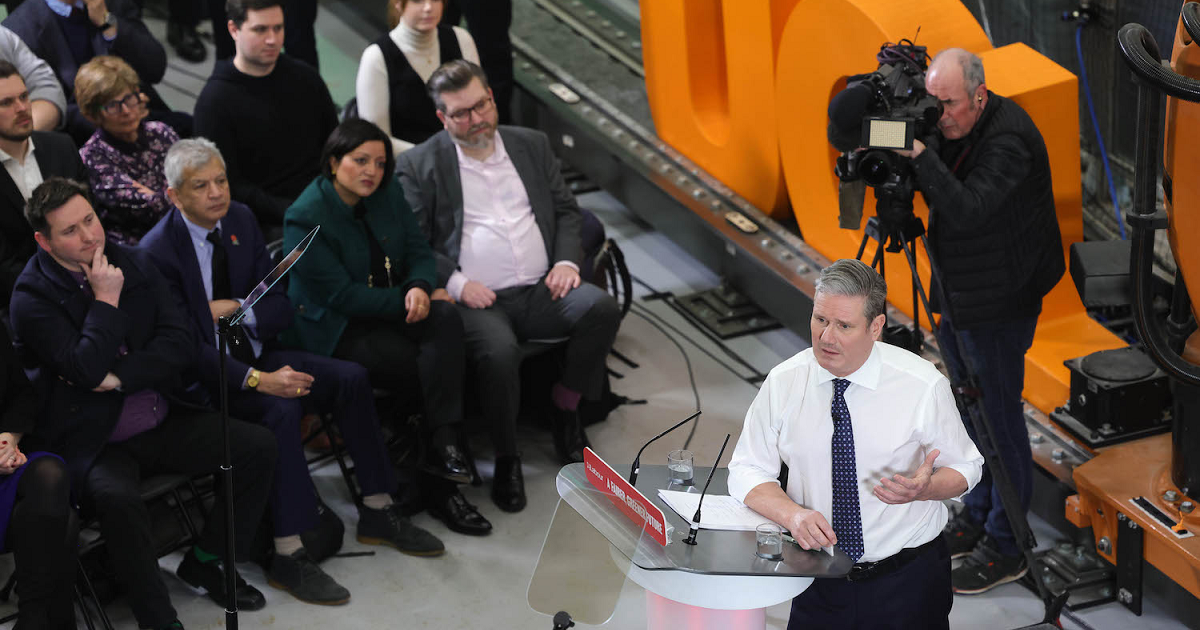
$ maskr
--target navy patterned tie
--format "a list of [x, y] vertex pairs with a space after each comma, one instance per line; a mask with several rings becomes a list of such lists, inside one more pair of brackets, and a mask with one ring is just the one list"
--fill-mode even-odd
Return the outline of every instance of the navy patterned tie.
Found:
[[853, 431], [850, 416], [844, 395], [850, 381], [844, 379], [835, 379], [831, 411], [834, 427], [832, 442], [832, 485], [833, 493], [832, 526], [837, 538], [837, 544], [855, 563], [864, 553], [864, 546], [859, 499]]

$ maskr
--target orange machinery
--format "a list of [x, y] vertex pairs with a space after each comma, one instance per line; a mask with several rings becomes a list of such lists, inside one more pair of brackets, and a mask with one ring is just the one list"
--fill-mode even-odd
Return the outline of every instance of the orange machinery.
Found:
[[[1134, 212], [1131, 216], [1135, 312], [1141, 339], [1156, 362], [1172, 379], [1174, 406], [1172, 433], [1105, 449], [1073, 472], [1079, 494], [1068, 499], [1067, 518], [1079, 527], [1092, 527], [1100, 554], [1117, 565], [1118, 598], [1128, 606], [1140, 611], [1142, 558], [1200, 598], [1200, 538], [1192, 534], [1200, 529], [1200, 513], [1194, 509], [1200, 494], [1200, 332], [1193, 332], [1183, 342], [1182, 352], [1172, 347], [1150, 310], [1148, 282], [1155, 230], [1166, 226], [1178, 270], [1171, 319], [1184, 324], [1194, 309], [1186, 296], [1200, 288], [1200, 181], [1190, 171], [1200, 160], [1200, 80], [1200, 51], [1195, 40], [1200, 34], [1200, 3], [1186, 2], [1180, 13], [1170, 71], [1161, 67], [1158, 47], [1147, 30], [1136, 24], [1127, 25], [1118, 34], [1121, 51], [1140, 82], [1138, 157]], [[1162, 159], [1167, 208], [1166, 219], [1155, 214], [1158, 147], [1165, 135]], [[1165, 133], [1157, 126], [1164, 93], [1168, 94]]]

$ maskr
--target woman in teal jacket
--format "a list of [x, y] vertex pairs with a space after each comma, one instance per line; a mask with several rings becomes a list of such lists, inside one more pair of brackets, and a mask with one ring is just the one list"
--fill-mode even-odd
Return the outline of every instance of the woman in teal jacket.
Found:
[[[470, 466], [457, 443], [461, 428], [464, 357], [462, 323], [452, 303], [442, 298], [445, 290], [434, 292], [435, 264], [432, 253], [394, 175], [394, 155], [387, 135], [370, 122], [352, 118], [338, 126], [327, 141], [322, 158], [322, 172], [287, 210], [284, 222], [284, 247], [287, 252], [318, 224], [322, 229], [291, 272], [288, 293], [297, 310], [294, 323], [284, 340], [308, 351], [360, 363], [368, 370], [373, 386], [403, 394], [418, 382], [423, 399], [427, 448], [425, 469], [438, 476], [461, 484], [470, 481]], [[465, 524], [461, 496], [451, 485], [433, 501], [448, 509], [456, 530], [473, 529]], [[486, 533], [491, 527], [476, 511], [479, 520], [471, 533]]]

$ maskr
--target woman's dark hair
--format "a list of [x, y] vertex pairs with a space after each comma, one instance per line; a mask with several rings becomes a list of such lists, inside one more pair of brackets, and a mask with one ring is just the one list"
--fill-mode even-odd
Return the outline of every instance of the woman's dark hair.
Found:
[[335, 178], [330, 164], [331, 160], [340, 162], [343, 157], [365, 143], [371, 141], [379, 141], [383, 144], [386, 158], [383, 184], [394, 174], [395, 160], [390, 137], [377, 126], [369, 121], [358, 118], [349, 118], [337, 126], [327, 140], [322, 151], [320, 172], [331, 181]]

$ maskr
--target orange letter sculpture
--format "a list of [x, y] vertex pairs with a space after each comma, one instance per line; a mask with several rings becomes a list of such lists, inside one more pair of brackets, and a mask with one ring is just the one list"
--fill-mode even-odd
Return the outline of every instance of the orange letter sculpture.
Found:
[[776, 133], [777, 110], [774, 85], [776, 44], [785, 17], [798, 0], [753, 1], [737, 0], [653, 0], [640, 3], [644, 69], [649, 103], [658, 136], [763, 211], [776, 216], [788, 209]]

